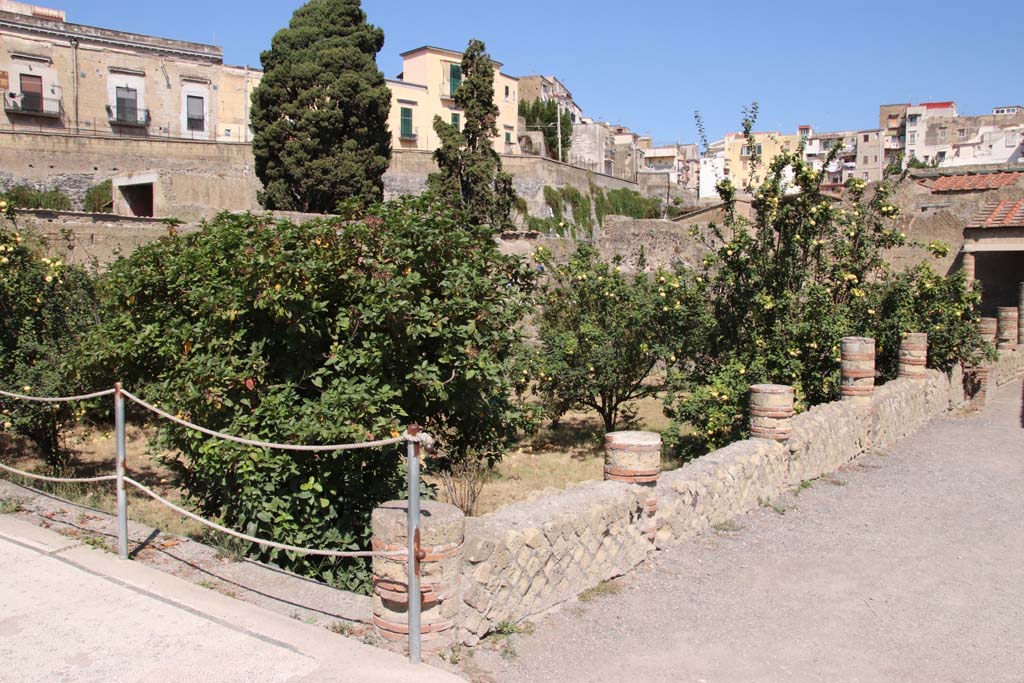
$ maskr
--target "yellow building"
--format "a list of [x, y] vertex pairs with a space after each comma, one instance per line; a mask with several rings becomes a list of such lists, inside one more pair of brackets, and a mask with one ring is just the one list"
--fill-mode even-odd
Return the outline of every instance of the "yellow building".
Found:
[[[427, 46], [400, 54], [403, 59], [403, 71], [397, 79], [386, 79], [392, 94], [392, 104], [389, 119], [393, 150], [434, 150], [441, 144], [433, 129], [434, 116], [439, 116], [444, 121], [461, 127], [463, 123], [463, 112], [455, 103], [453, 95], [462, 78], [461, 70], [462, 52]], [[519, 154], [518, 135], [518, 80], [501, 72], [501, 63], [494, 62], [495, 71], [494, 78], [495, 101], [499, 111], [497, 124], [498, 133], [494, 140], [494, 149], [500, 153]]]
[[67, 23], [64, 12], [7, 0], [0, 0], [0, 85], [4, 106], [3, 129], [148, 138], [181, 138], [200, 141], [249, 142], [251, 138], [248, 124], [249, 98], [261, 75], [258, 70], [224, 65], [220, 47]]
[[764, 181], [768, 173], [768, 167], [773, 159], [782, 152], [794, 152], [799, 149], [801, 138], [800, 134], [786, 135], [774, 131], [753, 134], [756, 151], [760, 157], [756, 171], [752, 179], [751, 151], [744, 133], [728, 133], [724, 140], [724, 155], [725, 162], [724, 175], [731, 179], [733, 185], [741, 190], [750, 182], [755, 188]]

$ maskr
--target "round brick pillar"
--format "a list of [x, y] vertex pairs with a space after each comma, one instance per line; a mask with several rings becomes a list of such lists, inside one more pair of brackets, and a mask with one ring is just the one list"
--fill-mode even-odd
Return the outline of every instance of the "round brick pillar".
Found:
[[979, 408], [985, 406], [987, 398], [987, 393], [991, 375], [991, 366], [976, 366], [967, 369], [968, 374], [971, 379], [972, 388], [974, 393], [971, 398], [973, 406]]
[[899, 377], [922, 379], [926, 376], [925, 373], [928, 349], [928, 335], [924, 333], [905, 333], [902, 338], [899, 354], [899, 364], [898, 373]]
[[972, 286], [975, 280], [975, 257], [973, 253], [969, 252], [964, 252], [962, 258], [962, 268], [965, 272], [966, 278], [966, 283], [968, 287]]
[[982, 341], [995, 345], [996, 341], [997, 328], [998, 322], [996, 318], [988, 317], [981, 317], [978, 323], [978, 331]]
[[1018, 325], [1018, 309], [1015, 307], [999, 307], [997, 310], [997, 349], [1014, 349], [1017, 347]]
[[[457, 631], [456, 624], [460, 598], [457, 588], [462, 569], [465, 522], [463, 513], [457, 507], [433, 501], [421, 501], [420, 522], [421, 549], [427, 553], [420, 565], [421, 613], [421, 638], [423, 650], [435, 651], [454, 645]], [[389, 557], [374, 556], [372, 563], [373, 585], [373, 622], [376, 634], [384, 640], [408, 645], [408, 579], [407, 560], [405, 556]], [[373, 550], [407, 550], [407, 501], [390, 501], [373, 510], [371, 521]]]
[[752, 437], [780, 441], [787, 441], [791, 435], [790, 421], [794, 413], [794, 402], [795, 392], [792, 386], [770, 384], [758, 384], [750, 387], [750, 431]]
[[849, 400], [869, 405], [873, 396], [875, 376], [875, 339], [863, 337], [846, 337], [841, 340], [841, 395], [844, 400]]
[[636, 484], [655, 485], [660, 474], [661, 456], [661, 436], [655, 432], [633, 431], [608, 432], [605, 436], [605, 454], [604, 479]]
[[1024, 344], [1024, 281], [1019, 286], [1018, 322], [1018, 337], [1017, 341], [1018, 345]]

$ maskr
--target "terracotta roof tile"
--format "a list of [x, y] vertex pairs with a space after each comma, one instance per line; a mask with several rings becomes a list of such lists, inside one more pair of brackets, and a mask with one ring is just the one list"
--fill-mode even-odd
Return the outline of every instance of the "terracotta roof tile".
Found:
[[969, 221], [966, 227], [971, 228], [992, 228], [1015, 227], [1024, 227], [1024, 200], [1003, 200], [990, 202]]
[[931, 187], [932, 192], [953, 192], [974, 191], [995, 189], [1015, 184], [1024, 176], [1023, 172], [1011, 172], [976, 174], [943, 175], [936, 178]]

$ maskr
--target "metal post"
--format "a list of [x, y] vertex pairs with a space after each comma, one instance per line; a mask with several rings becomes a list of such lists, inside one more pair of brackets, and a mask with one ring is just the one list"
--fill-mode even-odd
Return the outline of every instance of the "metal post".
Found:
[[118, 537], [118, 554], [121, 560], [128, 560], [127, 501], [124, 480], [126, 465], [125, 424], [125, 408], [121, 382], [116, 382], [115, 387], [114, 399], [115, 415], [116, 475], [116, 490]]
[[[407, 524], [408, 534], [408, 612], [409, 658], [412, 663], [421, 663], [421, 599], [419, 574], [420, 548], [419, 518], [420, 514], [419, 486], [420, 482], [419, 462], [420, 448], [419, 441], [409, 441], [407, 445], [408, 473], [408, 520]], [[419, 427], [411, 424], [407, 430], [410, 436], [417, 437], [419, 433]]]

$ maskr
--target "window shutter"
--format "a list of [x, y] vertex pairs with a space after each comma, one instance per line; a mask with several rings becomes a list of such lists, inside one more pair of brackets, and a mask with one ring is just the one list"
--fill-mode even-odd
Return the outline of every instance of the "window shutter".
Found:
[[401, 128], [400, 135], [404, 138], [411, 138], [413, 135], [413, 113], [411, 108], [402, 107], [400, 112], [401, 120]]
[[462, 78], [462, 72], [461, 65], [457, 64], [450, 64], [450, 90], [449, 95], [454, 95], [456, 91], [461, 84]]

